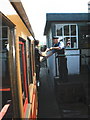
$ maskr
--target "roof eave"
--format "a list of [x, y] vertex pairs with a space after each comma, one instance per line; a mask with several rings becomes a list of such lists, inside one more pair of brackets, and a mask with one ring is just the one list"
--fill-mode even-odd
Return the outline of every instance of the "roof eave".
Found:
[[16, 25], [11, 21], [0, 11], [0, 18], [2, 21], [1, 22], [2, 26], [5, 22], [7, 26], [8, 25], [10, 28], [14, 28]]
[[13, 6], [17, 13], [20, 17], [25, 25], [29, 31], [30, 33], [33, 37], [35, 40], [35, 36], [31, 26], [28, 18], [23, 6], [20, 0], [20, 2], [12, 2], [9, 0], [12, 6]]
[[[65, 19], [60, 19], [60, 15], [59, 17], [60, 13], [49, 13], [47, 14], [46, 15], [46, 23], [44, 31], [44, 35], [47, 35], [48, 30], [50, 27], [51, 23], [55, 22], [56, 23], [60, 22], [58, 23], [62, 23], [66, 22], [64, 23], [69, 22], [67, 23], [72, 22], [78, 22], [76, 23], [83, 22], [89, 22], [90, 20], [90, 14], [87, 13], [61, 13], [61, 15], [66, 15], [64, 14], [69, 15], [80, 15], [80, 14], [84, 15], [85, 14], [86, 16], [86, 20], [83, 16], [83, 19], [79, 18], [81, 19], [74, 19], [76, 20], [72, 19], [67, 19], [69, 20]], [[54, 15], [55, 15], [55, 16], [54, 17]]]

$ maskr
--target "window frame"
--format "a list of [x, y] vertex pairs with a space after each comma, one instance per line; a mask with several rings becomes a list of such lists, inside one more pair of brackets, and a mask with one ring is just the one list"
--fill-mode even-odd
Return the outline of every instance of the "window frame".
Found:
[[[65, 39], [66, 38], [70, 38], [70, 44], [69, 42], [70, 46], [69, 47], [65, 47], [67, 46], [64, 47], [67, 49], [78, 49], [78, 26], [79, 25], [75, 24], [71, 23], [73, 24], [56, 24], [56, 36], [57, 36], [61, 39], [63, 40], [65, 46], [65, 42], [64, 38]], [[71, 26], [74, 26], [72, 25], [76, 26], [76, 35], [72, 35], [71, 32]], [[65, 33], [64, 28], [65, 26], [69, 26], [69, 35], [64, 35]], [[72, 42], [71, 39], [72, 38], [76, 38], [76, 44], [74, 44], [74, 47], [71, 47]], [[59, 36], [57, 33], [58, 28], [59, 30], [59, 26], [61, 30], [62, 28], [62, 36]], [[67, 44], [67, 43], [66, 42], [66, 44]]]

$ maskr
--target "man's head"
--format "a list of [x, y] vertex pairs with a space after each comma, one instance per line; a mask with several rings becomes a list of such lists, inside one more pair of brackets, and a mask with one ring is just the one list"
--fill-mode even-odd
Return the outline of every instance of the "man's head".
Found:
[[58, 37], [57, 36], [53, 36], [52, 40], [53, 38], [53, 42], [54, 44], [58, 43]]
[[38, 46], [39, 44], [39, 40], [35, 40], [34, 42], [35, 46]]

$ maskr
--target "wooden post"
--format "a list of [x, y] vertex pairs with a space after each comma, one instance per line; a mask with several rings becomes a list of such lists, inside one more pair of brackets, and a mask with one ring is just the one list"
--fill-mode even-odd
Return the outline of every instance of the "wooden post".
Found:
[[21, 84], [22, 86], [21, 82], [21, 78], [20, 65], [19, 51], [19, 37], [17, 36], [15, 43], [15, 48], [16, 46], [15, 50], [16, 48], [16, 65], [17, 79], [17, 85], [18, 99], [18, 103], [19, 105], [18, 108], [19, 106], [20, 118], [24, 118], [23, 107], [22, 93], [22, 88]]
[[23, 108], [22, 93], [21, 79], [20, 74], [20, 67], [19, 52], [19, 44], [18, 40], [15, 40], [15, 37], [14, 30], [10, 31], [9, 32], [9, 64], [10, 62], [9, 66], [10, 72], [11, 86], [12, 96], [13, 106], [13, 110], [14, 114], [13, 117], [16, 118], [24, 118], [23, 112]]

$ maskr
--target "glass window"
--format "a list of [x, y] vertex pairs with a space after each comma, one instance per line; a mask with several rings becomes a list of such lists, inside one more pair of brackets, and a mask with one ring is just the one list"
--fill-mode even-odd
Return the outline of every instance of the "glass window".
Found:
[[31, 57], [31, 42], [32, 41], [28, 40], [28, 52], [29, 56], [28, 59], [29, 67], [28, 65], [29, 73], [29, 82], [32, 83], [33, 83], [32, 68], [32, 64]]
[[6, 39], [2, 41], [2, 50], [7, 50], [8, 41]]
[[76, 48], [77, 46], [76, 41], [76, 37], [71, 37], [71, 48]]
[[76, 48], [78, 47], [77, 43], [78, 45], [77, 39], [78, 41], [78, 33], [77, 29], [78, 31], [77, 26], [76, 24], [56, 24], [56, 35], [59, 36], [60, 40], [63, 39], [65, 47], [68, 48]]
[[88, 26], [80, 26], [79, 40], [79, 48], [88, 48], [89, 47], [90, 49], [90, 42], [89, 31], [88, 27], [89, 28]]
[[34, 44], [31, 45], [32, 49], [32, 63], [33, 75], [34, 77], [35, 69], [35, 63], [34, 58], [35, 60], [34, 49]]
[[10, 80], [9, 67], [9, 62], [8, 64], [9, 60], [8, 53], [8, 48], [7, 50], [8, 46], [8, 26], [4, 27], [3, 25], [2, 30], [2, 40], [0, 45], [1, 49], [0, 53], [1, 57], [0, 59], [2, 59], [2, 67], [3, 65], [2, 70], [2, 87], [9, 87], [10, 85]]
[[61, 29], [57, 29], [57, 36], [62, 36], [62, 27]]
[[2, 27], [2, 50], [7, 50], [8, 40], [8, 27], [6, 26], [4, 27]]
[[71, 25], [71, 36], [75, 36], [76, 34], [76, 25]]
[[66, 48], [71, 48], [71, 38], [69, 37], [65, 37], [64, 40], [64, 44]]
[[8, 27], [3, 27], [2, 30], [2, 38], [7, 38], [8, 36], [8, 29], [7, 31]]
[[65, 25], [67, 26], [64, 26], [64, 36], [69, 36], [69, 25]]
[[24, 70], [23, 61], [23, 57], [22, 53], [23, 55], [22, 51], [23, 53], [22, 48], [22, 44], [19, 44], [19, 48], [20, 58], [20, 67], [21, 77], [22, 87], [23, 99], [23, 104], [24, 104], [26, 96], [26, 93], [24, 83]]

